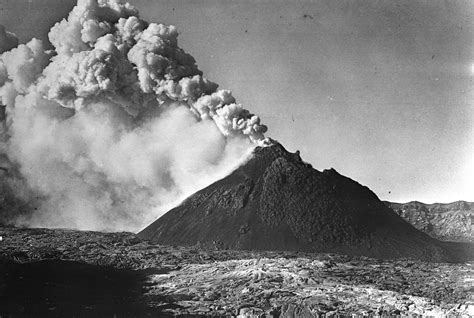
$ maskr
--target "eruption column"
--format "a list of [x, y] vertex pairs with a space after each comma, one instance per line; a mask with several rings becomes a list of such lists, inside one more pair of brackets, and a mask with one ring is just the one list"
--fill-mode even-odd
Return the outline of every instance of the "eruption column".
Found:
[[36, 197], [35, 212], [0, 216], [4, 220], [35, 226], [62, 227], [104, 230], [137, 230], [196, 190], [223, 176], [242, 161], [256, 144], [265, 144], [266, 126], [260, 124], [260, 119], [236, 102], [230, 91], [218, 89], [218, 85], [206, 79], [198, 68], [194, 58], [178, 46], [176, 27], [142, 21], [133, 6], [114, 0], [79, 0], [67, 18], [55, 24], [49, 32], [49, 39], [55, 50], [47, 50], [38, 38], [20, 46], [15, 36], [0, 27], [0, 96], [2, 104], [0, 150], [5, 170], [2, 186], [17, 194], [17, 199], [30, 202]]

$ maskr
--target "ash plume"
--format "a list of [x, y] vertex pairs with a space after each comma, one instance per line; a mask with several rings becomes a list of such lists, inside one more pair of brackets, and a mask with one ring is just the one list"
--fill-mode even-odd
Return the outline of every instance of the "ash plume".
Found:
[[143, 21], [132, 5], [114, 0], [79, 0], [67, 18], [55, 24], [47, 35], [54, 49], [49, 51], [41, 40], [35, 39], [19, 46], [15, 36], [0, 27], [0, 90], [0, 159], [2, 186], [22, 200], [33, 203], [30, 211], [7, 216], [9, 222], [31, 226], [61, 227], [98, 230], [139, 230], [188, 195], [222, 177], [242, 162], [255, 146], [264, 144], [266, 127], [260, 123], [260, 119], [238, 104], [230, 91], [218, 89], [218, 85], [203, 77], [193, 57], [178, 46], [176, 27]]

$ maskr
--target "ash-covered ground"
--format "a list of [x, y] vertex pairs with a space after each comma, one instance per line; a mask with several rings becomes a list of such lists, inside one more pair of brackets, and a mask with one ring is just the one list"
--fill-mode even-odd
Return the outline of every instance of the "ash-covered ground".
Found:
[[306, 317], [356, 314], [361, 315], [474, 315], [474, 269], [472, 263], [431, 263], [404, 259], [384, 260], [328, 254], [285, 252], [253, 252], [226, 250], [211, 250], [200, 247], [177, 247], [158, 245], [140, 239], [131, 233], [107, 233], [44, 229], [24, 229], [5, 227], [0, 229], [0, 316], [12, 317], [23, 316], [118, 316], [129, 317], [178, 315], [259, 317], [265, 314], [276, 317]]

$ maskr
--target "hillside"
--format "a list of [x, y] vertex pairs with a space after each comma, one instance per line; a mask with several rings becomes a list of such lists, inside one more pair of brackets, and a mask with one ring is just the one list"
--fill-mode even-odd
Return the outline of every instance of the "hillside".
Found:
[[384, 205], [371, 190], [340, 174], [333, 169], [320, 171], [314, 169], [300, 158], [299, 153], [289, 153], [280, 143], [274, 142], [270, 147], [257, 147], [248, 161], [229, 175], [191, 196], [180, 205], [164, 215], [137, 235], [142, 238], [164, 244], [181, 245], [193, 245], [197, 244], [219, 248], [255, 250], [285, 250], [315, 252], [328, 252], [384, 258], [404, 257], [435, 261], [449, 261], [458, 259], [459, 255], [454, 255], [440, 242], [417, 230]]
[[474, 203], [470, 202], [460, 201], [445, 204], [441, 203], [427, 204], [416, 201], [405, 203], [396, 203], [385, 201], [386, 205], [394, 210], [396, 213], [418, 229], [435, 238], [446, 241], [470, 242], [474, 243]]

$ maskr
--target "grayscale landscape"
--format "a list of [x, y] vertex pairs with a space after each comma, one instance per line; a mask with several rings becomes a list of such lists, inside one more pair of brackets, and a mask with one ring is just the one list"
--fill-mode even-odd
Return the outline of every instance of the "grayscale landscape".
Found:
[[279, 252], [223, 250], [204, 248], [199, 246], [183, 247], [156, 244], [141, 240], [131, 233], [107, 233], [64, 230], [1, 228], [0, 234], [4, 238], [1, 246], [1, 315], [26, 316], [36, 315], [53, 316], [114, 316], [125, 317], [190, 315], [199, 316], [224, 316], [259, 317], [263, 315], [278, 317], [303, 317], [341, 315], [388, 315], [461, 316], [472, 315], [472, 263], [436, 263], [405, 259], [393, 259], [387, 260], [327, 253]]
[[474, 169], [473, 101], [474, 51], [474, 7], [470, 1], [246, 1], [222, 1], [76, 0], [0, 1], [0, 317], [283, 317], [398, 316], [474, 317]]

